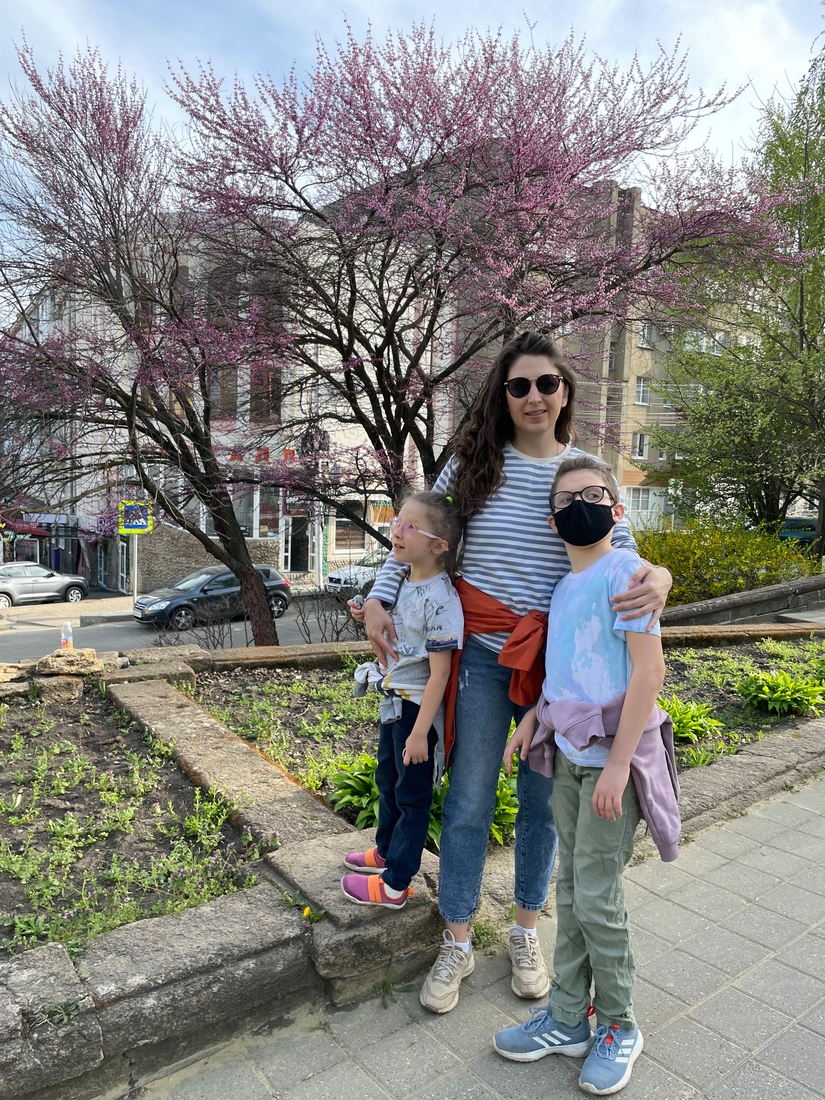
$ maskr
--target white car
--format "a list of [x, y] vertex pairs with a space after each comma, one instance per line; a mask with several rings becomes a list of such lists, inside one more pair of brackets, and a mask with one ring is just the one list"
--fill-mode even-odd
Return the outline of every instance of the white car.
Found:
[[328, 575], [324, 586], [326, 591], [332, 594], [337, 594], [345, 590], [360, 590], [366, 584], [374, 581], [386, 559], [388, 555], [388, 551], [382, 547], [371, 552], [357, 562], [338, 568]]

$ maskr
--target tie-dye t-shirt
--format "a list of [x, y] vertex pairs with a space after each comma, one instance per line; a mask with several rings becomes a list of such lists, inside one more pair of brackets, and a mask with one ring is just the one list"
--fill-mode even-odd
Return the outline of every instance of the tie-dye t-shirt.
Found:
[[[611, 597], [626, 590], [630, 576], [643, 564], [637, 553], [627, 549], [613, 549], [581, 573], [569, 573], [558, 582], [552, 597], [549, 619], [545, 680], [542, 691], [547, 701], [574, 700], [603, 703], [626, 690], [630, 673], [630, 661], [624, 632], [645, 632], [650, 616], [624, 621], [612, 608]], [[556, 744], [574, 764], [603, 768], [610, 752], [600, 745], [578, 751], [561, 734], [555, 733]], [[651, 633], [660, 634], [658, 622]]]

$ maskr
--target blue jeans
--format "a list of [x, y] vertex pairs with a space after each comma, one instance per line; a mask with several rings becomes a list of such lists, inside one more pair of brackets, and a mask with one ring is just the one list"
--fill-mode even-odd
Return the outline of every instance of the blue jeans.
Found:
[[[518, 723], [529, 708], [515, 705], [508, 698], [511, 670], [498, 664], [497, 655], [470, 636], [461, 656], [456, 714], [456, 740], [451, 753], [450, 785], [445, 801], [440, 855], [439, 910], [445, 920], [460, 925], [470, 920], [477, 909], [501, 763], [512, 719]], [[555, 862], [557, 843], [551, 801], [553, 781], [533, 771], [526, 762], [519, 764], [517, 788], [519, 807], [515, 828], [515, 904], [526, 910], [539, 911], [545, 904]]]
[[419, 869], [428, 829], [433, 791], [433, 765], [437, 734], [434, 728], [430, 728], [428, 740], [429, 754], [426, 762], [404, 765], [403, 758], [405, 744], [419, 714], [419, 705], [403, 700], [401, 718], [393, 723], [379, 724], [378, 763], [375, 778], [379, 791], [379, 809], [376, 845], [379, 854], [387, 864], [382, 876], [389, 888], [400, 891], [406, 889]]

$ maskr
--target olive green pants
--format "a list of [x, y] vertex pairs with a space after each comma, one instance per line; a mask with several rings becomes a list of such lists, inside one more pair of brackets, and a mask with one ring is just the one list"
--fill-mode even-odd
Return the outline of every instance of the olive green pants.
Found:
[[642, 815], [632, 778], [628, 783], [622, 799], [622, 817], [612, 822], [596, 816], [591, 799], [602, 769], [573, 765], [559, 748], [555, 749], [552, 803], [559, 844], [559, 866], [556, 878], [556, 902], [558, 926], [554, 958], [555, 975], [548, 1000], [553, 1016], [558, 1022], [573, 1026], [583, 1018], [591, 1002], [591, 984], [595, 984], [594, 1004], [599, 1024], [635, 1028], [632, 999], [635, 971], [621, 874], [633, 851], [634, 833]]

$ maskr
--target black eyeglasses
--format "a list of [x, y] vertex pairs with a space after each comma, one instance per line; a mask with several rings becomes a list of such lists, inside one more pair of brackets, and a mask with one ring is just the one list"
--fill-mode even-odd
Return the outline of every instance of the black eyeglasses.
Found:
[[534, 380], [538, 391], [542, 395], [553, 395], [564, 380], [561, 375], [553, 374], [545, 374], [533, 380], [522, 377], [511, 378], [503, 384], [513, 398], [525, 398], [529, 393]]
[[551, 494], [549, 499], [551, 510], [555, 512], [567, 508], [577, 496], [588, 503], [595, 504], [601, 503], [606, 494], [609, 498], [611, 503], [615, 503], [614, 497], [608, 488], [602, 485], [586, 486], [582, 491], [561, 491]]

